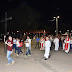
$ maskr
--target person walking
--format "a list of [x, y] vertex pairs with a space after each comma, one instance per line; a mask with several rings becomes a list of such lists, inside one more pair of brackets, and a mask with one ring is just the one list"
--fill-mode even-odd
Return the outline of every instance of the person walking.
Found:
[[[27, 57], [27, 55], [30, 56], [31, 56], [31, 51], [30, 53], [31, 49], [31, 40], [29, 36], [27, 36], [27, 38], [25, 42], [25, 45], [27, 49], [25, 57]], [[29, 52], [29, 55], [28, 54]]]
[[37, 35], [36, 42], [35, 50], [38, 44], [38, 49], [39, 47], [39, 41], [40, 39], [38, 37]]
[[10, 65], [11, 63], [11, 61], [13, 65], [15, 61], [10, 57], [10, 56], [12, 52], [12, 48], [13, 44], [12, 37], [10, 35], [8, 39], [10, 39], [5, 42], [5, 43], [7, 46], [7, 54], [8, 64], [6, 65]]

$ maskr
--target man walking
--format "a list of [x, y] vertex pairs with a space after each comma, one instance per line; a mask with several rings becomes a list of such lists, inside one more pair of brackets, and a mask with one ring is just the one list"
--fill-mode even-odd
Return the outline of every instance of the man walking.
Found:
[[59, 40], [57, 36], [56, 36], [54, 40], [55, 48], [54, 50], [57, 51], [59, 50]]
[[65, 52], [68, 53], [69, 53], [70, 47], [70, 40], [68, 35], [65, 40]]
[[45, 46], [45, 54], [44, 55], [46, 61], [50, 56], [50, 52], [51, 42], [50, 42], [48, 37], [46, 37]]
[[35, 50], [37, 46], [37, 44], [39, 49], [39, 40], [38, 35], [36, 39], [36, 43]]
[[10, 57], [10, 56], [12, 52], [12, 48], [13, 44], [12, 38], [13, 37], [9, 36], [9, 40], [4, 43], [7, 44], [7, 53], [8, 65], [10, 65], [11, 61], [13, 65], [15, 61]]
[[[31, 56], [31, 51], [30, 53], [31, 47], [31, 40], [29, 36], [28, 35], [25, 43], [27, 49], [26, 54], [25, 58], [26, 57], [28, 56], [26, 55], [30, 56]], [[29, 55], [28, 54], [29, 52]]]

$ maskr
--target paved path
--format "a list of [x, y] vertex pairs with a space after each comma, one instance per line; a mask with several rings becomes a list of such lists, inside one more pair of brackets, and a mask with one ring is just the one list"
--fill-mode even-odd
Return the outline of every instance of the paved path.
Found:
[[[32, 45], [32, 52], [31, 50], [32, 56], [30, 57], [24, 58], [26, 57], [22, 54], [21, 54], [17, 57], [15, 53], [14, 53], [11, 55], [14, 60], [16, 61], [14, 65], [7, 66], [6, 63], [7, 65], [7, 61], [6, 54], [4, 54], [4, 44], [0, 42], [0, 72], [72, 72], [72, 51], [68, 54], [67, 54], [63, 51], [61, 50], [57, 52], [54, 52], [52, 49], [51, 54], [51, 58], [49, 58], [46, 62], [44, 59], [43, 54], [44, 56], [44, 51], [40, 51], [39, 49], [34, 49], [34, 46], [36, 45]], [[22, 52], [24, 50], [22, 47]]]

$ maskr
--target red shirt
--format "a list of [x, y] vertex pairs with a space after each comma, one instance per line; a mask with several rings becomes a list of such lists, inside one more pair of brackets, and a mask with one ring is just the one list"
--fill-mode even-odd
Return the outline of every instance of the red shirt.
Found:
[[[9, 47], [11, 46], [7, 46], [7, 50], [12, 51], [12, 47], [14, 46]], [[13, 41], [8, 40], [7, 43], [9, 44], [13, 44]]]
[[45, 36], [45, 40], [46, 42], [46, 38]]
[[23, 43], [24, 42], [19, 42], [20, 46], [18, 47], [22, 47]]

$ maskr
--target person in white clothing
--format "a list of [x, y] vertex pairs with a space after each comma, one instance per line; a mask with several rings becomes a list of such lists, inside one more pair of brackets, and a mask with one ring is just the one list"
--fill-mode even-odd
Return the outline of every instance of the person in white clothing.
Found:
[[[27, 49], [26, 54], [25, 58], [26, 57], [28, 56], [26, 55], [30, 56], [31, 56], [31, 51], [30, 53], [31, 47], [31, 40], [29, 36], [27, 36], [27, 38], [25, 42], [25, 45]], [[29, 52], [29, 55], [28, 54]]]
[[56, 36], [54, 40], [55, 48], [55, 49], [53, 50], [58, 51], [59, 47], [59, 40], [57, 36]]
[[45, 53], [44, 56], [46, 61], [50, 55], [49, 54], [50, 52], [51, 42], [50, 42], [48, 37], [46, 37], [45, 46]]
[[63, 41], [63, 49], [61, 50], [65, 50], [65, 38]]

